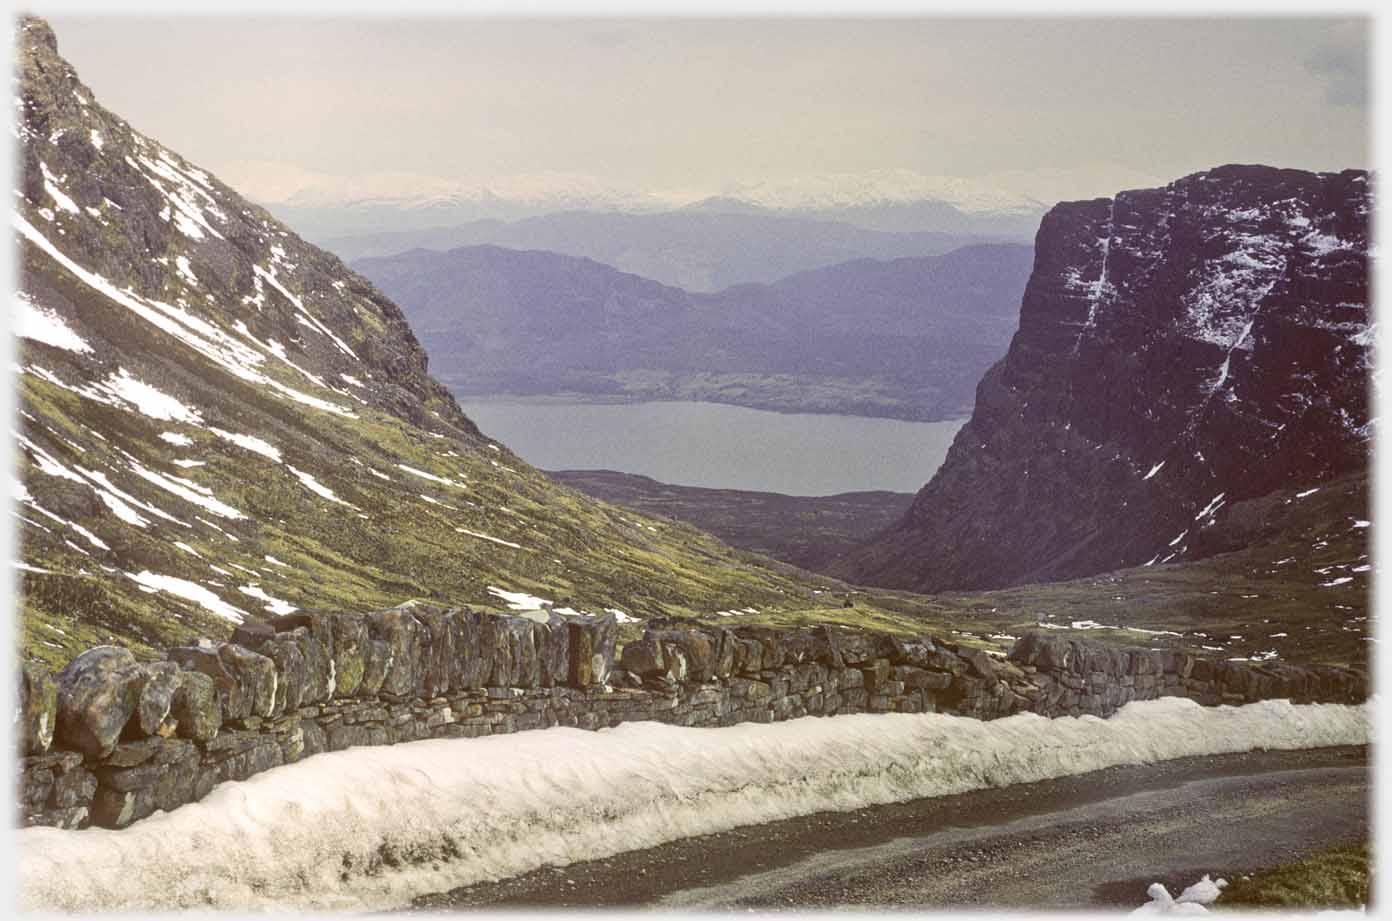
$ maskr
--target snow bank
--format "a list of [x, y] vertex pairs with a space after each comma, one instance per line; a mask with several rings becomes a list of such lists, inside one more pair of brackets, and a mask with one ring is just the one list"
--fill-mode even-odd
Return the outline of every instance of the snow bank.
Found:
[[25, 909], [122, 909], [203, 907], [369, 909], [403, 905], [416, 895], [650, 846], [685, 837], [828, 810], [844, 810], [1074, 774], [1114, 765], [1256, 749], [1291, 749], [1367, 742], [1369, 705], [1301, 705], [1273, 700], [1239, 707], [1203, 708], [1182, 698], [1130, 703], [1112, 717], [1046, 718], [1027, 713], [989, 722], [937, 714], [862, 714], [705, 730], [635, 722], [595, 733], [562, 728], [469, 740], [435, 740], [323, 754], [215, 789], [207, 798], [118, 831], [29, 828], [18, 833], [20, 898]]

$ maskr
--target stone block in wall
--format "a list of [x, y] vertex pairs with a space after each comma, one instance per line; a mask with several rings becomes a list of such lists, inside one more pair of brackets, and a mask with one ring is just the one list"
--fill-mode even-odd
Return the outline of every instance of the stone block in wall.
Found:
[[364, 655], [363, 677], [356, 695], [360, 698], [376, 698], [380, 693], [387, 674], [393, 663], [393, 654], [391, 644], [384, 640], [371, 636], [369, 627], [369, 637], [363, 647]]
[[21, 822], [25, 825], [41, 825], [65, 828], [77, 828], [87, 825], [90, 804], [97, 789], [97, 777], [84, 765], [82, 755], [73, 751], [54, 750], [49, 753], [23, 758], [19, 785]]
[[548, 688], [565, 687], [568, 683], [571, 671], [569, 635], [564, 619], [553, 614], [548, 617], [547, 623], [534, 625], [535, 638], [541, 669], [541, 685]]
[[202, 674], [211, 679], [216, 694], [220, 715], [218, 722], [229, 719], [241, 719], [251, 715], [251, 694], [240, 682], [220, 655], [220, 645], [204, 639], [197, 646], [175, 647], [166, 652], [168, 660], [175, 662], [181, 669]]
[[499, 618], [502, 622], [501, 628], [507, 635], [507, 648], [512, 657], [510, 686], [522, 688], [536, 688], [541, 686], [541, 666], [539, 653], [536, 644], [536, 630], [537, 622], [525, 617], [507, 615]]
[[346, 698], [358, 695], [363, 681], [370, 638], [366, 616], [355, 612], [336, 612], [328, 617], [335, 682], [334, 696]]
[[262, 717], [271, 716], [274, 712], [277, 677], [274, 663], [268, 658], [237, 644], [228, 643], [220, 646], [217, 655], [245, 692], [250, 716]]
[[674, 648], [680, 651], [680, 657], [684, 662], [684, 677], [673, 671], [669, 664], [668, 673], [678, 681], [708, 682], [716, 675], [717, 653], [716, 638], [694, 624], [645, 630], [645, 637], [650, 636], [663, 644], [665, 650]]
[[568, 632], [571, 670], [569, 686], [579, 688], [602, 687], [607, 683], [610, 671], [613, 667], [618, 625], [614, 614], [606, 612], [602, 615], [588, 617], [569, 615], [556, 615], [564, 619]]
[[456, 693], [484, 687], [488, 678], [491, 667], [491, 656], [485, 653], [480, 637], [480, 623], [482, 618], [489, 617], [471, 609], [462, 607], [453, 609], [450, 613], [450, 622], [453, 633], [454, 658], [451, 664], [450, 689]]
[[763, 669], [763, 644], [756, 639], [745, 637], [740, 637], [736, 633], [736, 671], [741, 674], [758, 675]]
[[20, 755], [36, 755], [47, 752], [52, 743], [56, 724], [57, 702], [57, 687], [50, 672], [41, 666], [26, 662], [21, 664], [19, 678], [19, 699], [14, 730]]
[[[783, 664], [783, 647], [781, 631], [774, 628], [756, 625], [742, 625], [733, 628], [736, 635], [743, 640], [753, 640], [759, 644], [759, 660], [762, 670], [776, 669]], [[745, 671], [752, 671], [747, 665]]]
[[736, 660], [738, 645], [738, 639], [732, 630], [726, 627], [716, 625], [707, 627], [707, 631], [715, 645], [714, 677], [720, 679], [727, 679], [736, 672]]
[[874, 659], [870, 664], [861, 670], [864, 680], [864, 687], [872, 693], [878, 693], [880, 688], [891, 679], [891, 667], [888, 659]]
[[297, 638], [289, 633], [281, 633], [263, 641], [256, 651], [272, 660], [277, 673], [276, 698], [273, 713], [280, 714], [296, 710], [305, 704], [306, 676], [305, 658]]
[[139, 694], [145, 675], [128, 649], [114, 646], [99, 646], [83, 652], [66, 664], [56, 677], [56, 720], [55, 739], [62, 746], [80, 752], [89, 759], [102, 758], [114, 748], [127, 722], [135, 712], [139, 702]]
[[420, 682], [419, 675], [421, 668], [424, 629], [407, 605], [368, 614], [368, 628], [370, 637], [386, 645], [384, 676], [378, 692], [401, 697], [413, 696]]
[[886, 638], [888, 649], [884, 651], [892, 666], [906, 665], [921, 668], [927, 668], [938, 646], [927, 636], [906, 636], [892, 635]]
[[181, 671], [175, 663], [165, 661], [140, 665], [142, 677], [139, 683], [139, 694], [136, 710], [122, 731], [122, 738], [140, 738], [148, 736], [173, 734], [176, 724], [171, 715], [173, 699], [181, 680]]
[[911, 666], [897, 666], [892, 671], [893, 680], [900, 682], [908, 689], [913, 690], [929, 689], [934, 690], [941, 690], [949, 687], [952, 681], [952, 676], [948, 674]]
[[862, 632], [845, 630], [838, 628], [826, 628], [834, 639], [835, 648], [844, 666], [860, 667], [867, 664], [877, 657], [877, 645], [874, 638]]
[[91, 805], [91, 821], [93, 825], [108, 828], [121, 828], [158, 810], [171, 810], [197, 798], [198, 780], [201, 769], [199, 751], [193, 743], [179, 739], [149, 739], [146, 743], [158, 743], [148, 758], [137, 765], [125, 767], [107, 764], [98, 765], [95, 769], [98, 785]]
[[621, 653], [620, 663], [625, 670], [641, 678], [666, 674], [666, 664], [662, 644], [659, 640], [650, 635], [646, 635], [642, 638], [625, 644]]
[[423, 604], [416, 604], [410, 609], [422, 628], [421, 662], [417, 678], [416, 692], [428, 698], [447, 693], [450, 688], [451, 670], [455, 656], [455, 631], [452, 627], [450, 613], [439, 607]]
[[213, 677], [201, 672], [184, 670], [180, 674], [179, 683], [171, 699], [170, 713], [176, 724], [176, 731], [180, 737], [202, 742], [213, 739], [218, 733], [222, 724], [222, 710]]

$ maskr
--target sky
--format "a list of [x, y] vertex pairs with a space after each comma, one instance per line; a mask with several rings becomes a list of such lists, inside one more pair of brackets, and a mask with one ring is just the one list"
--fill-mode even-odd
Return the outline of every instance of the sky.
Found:
[[262, 201], [278, 201], [303, 188], [430, 187], [451, 183], [487, 183], [518, 175], [565, 174], [624, 189], [715, 195], [733, 184], [811, 174], [900, 170], [970, 179], [1042, 199], [1102, 195], [1235, 161], [1319, 169], [1369, 166], [1368, 27], [1359, 19], [1022, 19], [518, 20], [488, 19], [95, 18], [51, 16], [61, 50], [102, 102], [144, 131]]

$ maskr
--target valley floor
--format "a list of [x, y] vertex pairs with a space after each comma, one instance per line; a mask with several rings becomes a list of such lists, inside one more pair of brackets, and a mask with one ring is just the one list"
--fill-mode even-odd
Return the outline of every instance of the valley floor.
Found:
[[479, 907], [744, 909], [862, 907], [1126, 908], [1146, 902], [1146, 887], [1160, 880], [1174, 895], [1206, 873], [1233, 879], [1337, 845], [1364, 843], [1368, 837], [1368, 748], [1340, 747], [1288, 752], [1252, 752], [1110, 768], [1076, 776], [840, 813], [824, 813], [701, 837], [418, 899], [414, 908], [433, 911]]

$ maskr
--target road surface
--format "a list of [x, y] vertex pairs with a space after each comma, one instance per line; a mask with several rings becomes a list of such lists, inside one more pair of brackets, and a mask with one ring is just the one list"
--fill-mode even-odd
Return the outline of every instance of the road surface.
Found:
[[1161, 880], [1175, 893], [1207, 872], [1232, 877], [1273, 866], [1330, 846], [1367, 841], [1369, 831], [1367, 748], [1345, 747], [1291, 752], [1257, 752], [1114, 768], [1068, 778], [839, 813], [826, 813], [731, 831], [420, 898], [413, 907], [434, 911], [476, 907], [740, 909], [823, 908], [848, 905], [870, 908], [971, 906], [1021, 908], [1135, 907], [1146, 901], [1146, 886]]

